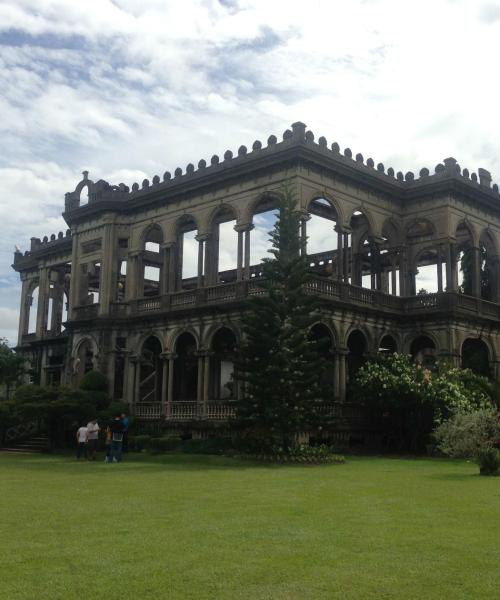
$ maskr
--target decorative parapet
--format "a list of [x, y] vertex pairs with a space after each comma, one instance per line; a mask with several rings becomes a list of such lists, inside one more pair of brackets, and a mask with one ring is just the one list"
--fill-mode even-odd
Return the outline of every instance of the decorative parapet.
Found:
[[135, 181], [130, 188], [122, 183], [116, 186], [101, 179], [95, 183], [88, 178], [88, 171], [83, 171], [83, 178], [72, 192], [66, 194], [65, 210], [69, 213], [81, 207], [80, 198], [83, 188], [88, 188], [89, 204], [107, 200], [122, 201], [149, 194], [153, 191], [175, 189], [176, 186], [189, 180], [201, 179], [211, 174], [221, 173], [234, 166], [246, 162], [251, 163], [261, 158], [274, 155], [295, 146], [305, 147], [320, 155], [330, 158], [333, 164], [343, 164], [378, 181], [390, 182], [397, 190], [411, 189], [447, 178], [456, 178], [495, 196], [499, 193], [497, 184], [491, 185], [491, 175], [487, 170], [480, 168], [477, 175], [461, 168], [454, 158], [449, 157], [435, 167], [433, 175], [426, 166], [419, 171], [419, 177], [410, 171], [405, 174], [390, 167], [386, 170], [382, 161], [376, 164], [373, 158], [364, 159], [363, 154], [358, 153], [353, 156], [352, 150], [348, 147], [341, 153], [339, 143], [333, 142], [329, 148], [326, 138], [322, 135], [316, 142], [314, 133], [306, 128], [303, 122], [295, 122], [283, 134], [280, 142], [275, 135], [270, 135], [267, 140], [267, 146], [257, 139], [249, 149], [243, 145], [239, 147], [236, 155], [228, 148], [221, 159], [218, 155], [213, 155], [209, 164], [202, 158], [195, 167], [193, 162], [186, 166], [185, 171], [180, 167], [175, 168], [173, 177], [168, 170], [162, 176], [154, 175], [151, 181], [144, 179], [141, 184]]

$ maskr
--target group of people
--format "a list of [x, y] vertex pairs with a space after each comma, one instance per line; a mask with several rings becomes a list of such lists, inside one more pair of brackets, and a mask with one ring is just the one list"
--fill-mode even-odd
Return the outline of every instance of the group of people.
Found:
[[[105, 462], [121, 462], [123, 453], [128, 451], [128, 438], [129, 418], [123, 413], [117, 415], [104, 427], [105, 435], [106, 453]], [[99, 441], [99, 434], [101, 430], [97, 419], [92, 419], [86, 425], [82, 424], [76, 432], [77, 448], [76, 459], [82, 458], [89, 460], [96, 460]]]

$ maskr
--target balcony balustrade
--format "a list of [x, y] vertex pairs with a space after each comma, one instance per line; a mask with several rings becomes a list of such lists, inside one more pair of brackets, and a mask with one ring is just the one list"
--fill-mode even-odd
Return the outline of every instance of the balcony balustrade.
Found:
[[[216, 421], [226, 421], [235, 417], [236, 411], [236, 402], [209, 402], [205, 404], [194, 401], [173, 401], [170, 405], [159, 402], [144, 402], [136, 403], [134, 407], [134, 413], [136, 417], [146, 420], [158, 420], [163, 417], [166, 421], [178, 422], [183, 421], [203, 420]], [[360, 404], [335, 402], [323, 405], [318, 409], [320, 414], [326, 417], [333, 417], [339, 419], [363, 419], [363, 408]]]

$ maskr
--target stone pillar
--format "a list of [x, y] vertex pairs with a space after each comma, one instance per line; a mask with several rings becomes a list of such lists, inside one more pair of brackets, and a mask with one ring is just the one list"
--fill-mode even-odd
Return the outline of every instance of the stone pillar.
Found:
[[447, 291], [457, 292], [457, 267], [455, 259], [455, 248], [453, 242], [449, 242], [447, 245], [446, 276]]
[[74, 316], [73, 308], [80, 303], [81, 270], [80, 269], [78, 251], [78, 236], [74, 233], [72, 241], [72, 253], [71, 262], [70, 283], [68, 301], [68, 321], [75, 317]]
[[343, 258], [343, 278], [345, 283], [349, 283], [349, 273], [350, 269], [349, 260], [350, 257], [348, 233], [344, 231], [343, 236], [344, 245]]
[[168, 357], [168, 381], [167, 404], [167, 416], [170, 417], [172, 413], [172, 407], [174, 387], [174, 365], [176, 356], [174, 353], [170, 353]]
[[198, 242], [198, 255], [197, 278], [197, 287], [203, 287], [204, 281], [203, 268], [204, 264], [204, 245], [206, 238], [205, 236], [196, 235], [196, 239]]
[[204, 362], [203, 385], [203, 396], [204, 410], [204, 414], [206, 414], [206, 406], [209, 400], [209, 394], [210, 372], [210, 353], [207, 352], [203, 358]]
[[133, 399], [134, 407], [140, 400], [140, 379], [141, 361], [141, 357], [137, 356], [134, 364], [135, 368], [134, 387], [134, 401]]
[[236, 225], [234, 228], [237, 233], [238, 238], [237, 243], [237, 280], [240, 281], [243, 279], [243, 238], [244, 234], [243, 230]]
[[22, 283], [19, 324], [18, 333], [18, 345], [22, 345], [22, 337], [28, 333], [30, 308], [32, 302], [32, 298], [28, 291], [30, 287], [30, 280], [27, 279], [24, 273], [21, 274]]
[[47, 330], [48, 307], [49, 301], [50, 287], [50, 283], [49, 279], [50, 269], [46, 267], [42, 267], [39, 271], [39, 289], [36, 328], [36, 336], [41, 339]]
[[161, 353], [160, 358], [162, 362], [162, 376], [161, 399], [161, 417], [168, 417], [168, 392], [169, 370], [169, 353]]
[[177, 265], [178, 249], [178, 245], [174, 242], [170, 242], [169, 256], [168, 279], [168, 292], [171, 293], [175, 292], [177, 289]]
[[334, 399], [339, 401], [340, 395], [340, 364], [339, 355], [337, 352], [334, 357], [333, 369], [334, 383], [333, 381], [334, 389]]
[[163, 295], [167, 294], [169, 290], [169, 279], [170, 257], [170, 253], [172, 244], [168, 243], [162, 243], [160, 246], [160, 251], [162, 255], [162, 264], [160, 274], [160, 294]]
[[342, 232], [340, 228], [336, 227], [337, 235], [337, 277], [339, 281], [343, 281], [344, 277], [344, 255], [343, 240], [343, 236]]
[[210, 235], [205, 235], [204, 254], [204, 280], [205, 286], [209, 286], [216, 285], [218, 278], [218, 236]]
[[472, 257], [472, 295], [479, 298], [481, 297], [481, 252], [479, 247], [475, 247], [471, 249]]
[[406, 279], [407, 262], [405, 248], [403, 247], [398, 250], [399, 274], [400, 296], [407, 296], [408, 294]]
[[105, 225], [103, 234], [102, 249], [101, 268], [99, 282], [99, 315], [105, 315], [109, 314], [111, 301], [115, 296], [115, 292], [117, 281], [116, 243], [115, 238], [115, 227], [113, 223]]
[[347, 359], [346, 361], [347, 354], [347, 350], [343, 350], [338, 352], [339, 372], [339, 392], [338, 396], [340, 402], [345, 402], [346, 398], [347, 378]]
[[128, 301], [137, 298], [137, 289], [138, 267], [138, 252], [130, 252], [127, 257], [127, 270], [125, 292], [125, 300]]
[[442, 264], [442, 261], [441, 246], [438, 247], [437, 256], [437, 276], [438, 292], [442, 292], [443, 290]]
[[246, 227], [245, 231], [244, 250], [244, 279], [250, 279], [250, 275], [251, 241], [251, 231], [254, 227], [252, 223]]
[[198, 369], [197, 392], [197, 398], [198, 416], [205, 416], [204, 391], [204, 367], [205, 353], [202, 351], [198, 351]]
[[178, 238], [176, 245], [175, 275], [175, 291], [182, 291], [183, 271], [183, 235], [181, 234]]

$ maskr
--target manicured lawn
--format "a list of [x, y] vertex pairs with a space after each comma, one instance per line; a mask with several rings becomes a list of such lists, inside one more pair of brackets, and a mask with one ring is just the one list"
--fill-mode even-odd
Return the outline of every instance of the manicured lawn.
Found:
[[500, 478], [479, 477], [477, 466], [463, 461], [377, 458], [351, 458], [342, 466], [263, 466], [228, 458], [169, 455], [163, 457], [131, 456], [125, 464], [78, 463], [70, 456], [13, 456], [0, 453], [0, 598], [5, 599], [192, 599], [411, 599], [498, 599], [500, 587]]

